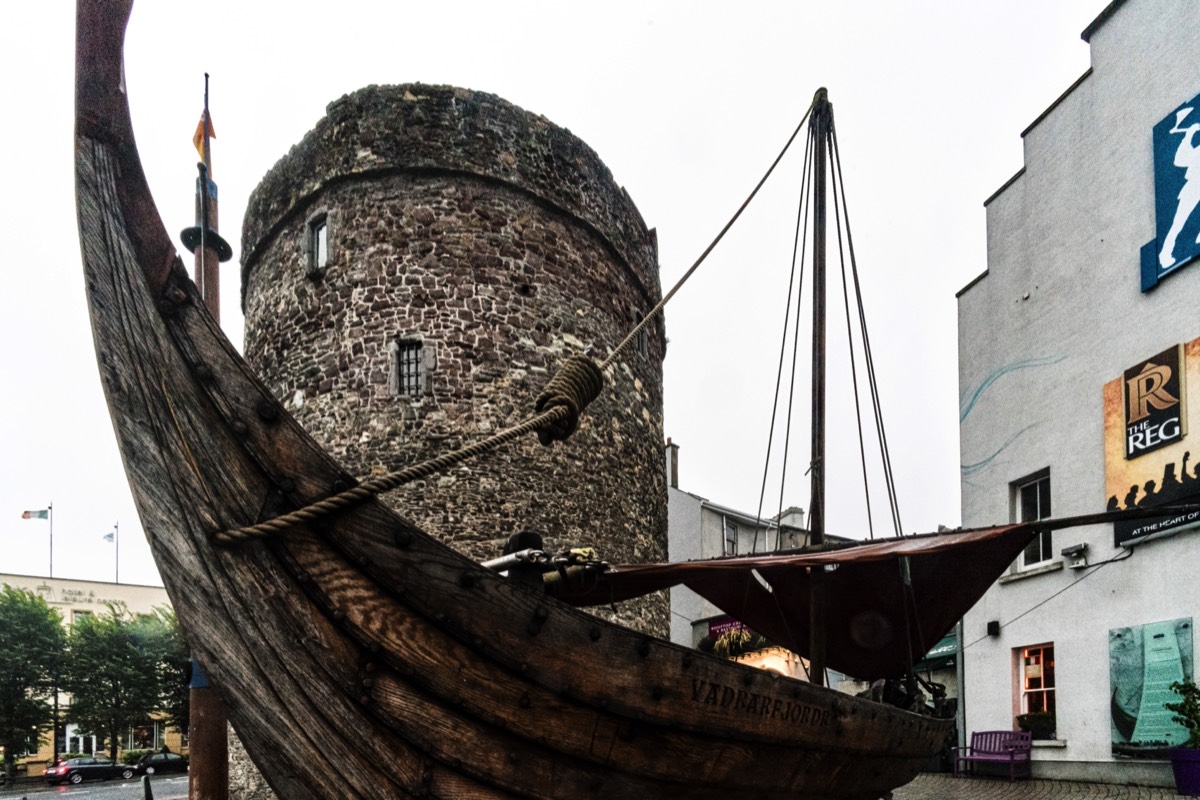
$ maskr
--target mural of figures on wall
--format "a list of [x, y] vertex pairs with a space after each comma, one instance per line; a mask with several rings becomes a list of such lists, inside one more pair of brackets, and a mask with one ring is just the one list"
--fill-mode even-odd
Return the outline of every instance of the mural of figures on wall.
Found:
[[1170, 687], [1172, 683], [1190, 678], [1194, 676], [1193, 629], [1191, 617], [1114, 629], [1109, 631], [1112, 753], [1116, 756], [1135, 758], [1165, 758], [1165, 748], [1183, 743], [1188, 737], [1187, 729], [1173, 721], [1171, 713], [1163, 709], [1163, 703], [1177, 699]]
[[1155, 237], [1139, 250], [1141, 290], [1145, 292], [1154, 289], [1164, 278], [1200, 257], [1200, 121], [1197, 110], [1200, 106], [1200, 94], [1179, 106], [1154, 126], [1151, 135], [1154, 163]]
[[[1200, 123], [1195, 122], [1185, 127], [1180, 126], [1194, 111], [1194, 107], [1188, 106], [1177, 111], [1175, 124], [1167, 133], [1171, 135], [1182, 134], [1173, 161], [1174, 166], [1184, 171], [1183, 184], [1176, 197], [1176, 207], [1159, 255], [1160, 265], [1165, 271], [1184, 259], [1176, 257], [1176, 244], [1180, 234], [1200, 202], [1200, 145], [1193, 140], [1200, 129]], [[1188, 256], [1194, 256], [1194, 246], [1188, 249]], [[1200, 236], [1196, 236], [1194, 244], [1200, 244]]]
[[[1200, 503], [1200, 443], [1188, 435], [1200, 430], [1200, 403], [1189, 403], [1188, 398], [1200, 398], [1200, 338], [1157, 354], [1125, 370], [1123, 375], [1105, 384], [1103, 389], [1107, 510], [1160, 507], [1177, 504]], [[1116, 546], [1200, 526], [1200, 511], [1119, 523], [1113, 527]]]

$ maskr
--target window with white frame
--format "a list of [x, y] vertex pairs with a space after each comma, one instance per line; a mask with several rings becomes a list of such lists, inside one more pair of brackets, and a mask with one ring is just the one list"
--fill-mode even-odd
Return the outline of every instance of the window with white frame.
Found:
[[1049, 643], [1020, 649], [1021, 710], [1023, 714], [1038, 713], [1055, 714], [1055, 660], [1053, 643]]
[[163, 726], [161, 722], [156, 720], [146, 720], [143, 724], [130, 727], [123, 738], [122, 745], [123, 749], [142, 750], [158, 750], [163, 745]]
[[67, 724], [62, 741], [66, 747], [65, 752], [91, 754], [96, 752], [99, 748], [98, 738], [93, 734], [82, 734], [78, 725], [74, 724]]
[[727, 519], [724, 522], [724, 554], [729, 556], [738, 555], [738, 539], [739, 531], [737, 525]]
[[[1016, 522], [1032, 522], [1051, 517], [1051, 487], [1049, 470], [1044, 471], [1012, 485]], [[1023, 568], [1037, 565], [1051, 560], [1053, 556], [1052, 535], [1050, 530], [1040, 532], [1025, 548], [1020, 557], [1019, 566]]]

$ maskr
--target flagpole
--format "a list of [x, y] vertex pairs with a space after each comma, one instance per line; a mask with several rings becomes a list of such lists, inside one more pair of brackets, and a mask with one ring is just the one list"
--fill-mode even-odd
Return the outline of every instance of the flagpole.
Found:
[[115, 548], [114, 563], [114, 583], [119, 583], [119, 520], [114, 523], [114, 544]]
[[48, 512], [49, 530], [49, 577], [53, 579], [53, 505], [51, 501], [47, 508]]
[[[188, 786], [188, 800], [228, 800], [229, 788], [228, 726], [226, 709], [216, 690], [208, 685], [201, 663], [193, 655], [189, 718], [190, 764]], [[194, 137], [194, 143], [202, 147], [196, 198], [196, 226], [183, 232], [183, 243], [193, 252], [195, 281], [203, 302], [216, 324], [220, 324], [219, 264], [232, 258], [232, 249], [219, 234], [219, 222], [217, 188], [211, 177], [212, 160], [210, 139], [214, 136], [209, 111], [208, 83], [209, 75], [205, 73], [204, 109], [200, 124], [199, 137]]]
[[199, 173], [196, 186], [196, 225], [182, 232], [183, 244], [194, 253], [194, 269], [195, 283], [207, 308], [219, 324], [220, 317], [219, 264], [232, 259], [232, 247], [219, 235], [217, 186], [212, 178], [211, 138], [215, 138], [208, 106], [208, 73], [205, 74], [204, 108], [196, 135], [192, 138], [202, 159], [197, 165]]
[[202, 161], [203, 167], [200, 171], [198, 190], [197, 224], [200, 229], [200, 244], [195, 253], [197, 261], [196, 272], [202, 297], [218, 323], [220, 315], [219, 304], [219, 274], [215, 260], [210, 261], [208, 237], [210, 230], [216, 234], [218, 225], [214, 200], [215, 184], [212, 179], [211, 147], [210, 142], [209, 75], [206, 71], [205, 78], [203, 122], [203, 146]]

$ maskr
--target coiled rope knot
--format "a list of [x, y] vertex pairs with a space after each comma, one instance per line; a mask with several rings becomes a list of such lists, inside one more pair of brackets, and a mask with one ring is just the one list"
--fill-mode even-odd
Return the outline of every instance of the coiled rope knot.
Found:
[[558, 407], [568, 408], [568, 414], [565, 418], [545, 424], [537, 430], [539, 441], [547, 447], [555, 441], [565, 440], [577, 429], [580, 415], [587, 405], [599, 395], [604, 385], [604, 377], [600, 367], [584, 355], [577, 354], [571, 356], [565, 361], [537, 399], [535, 408], [538, 413]]

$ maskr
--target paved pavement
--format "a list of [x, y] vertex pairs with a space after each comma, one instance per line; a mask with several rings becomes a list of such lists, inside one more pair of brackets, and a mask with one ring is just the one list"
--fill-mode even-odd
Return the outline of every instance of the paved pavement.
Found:
[[1132, 786], [1045, 780], [1020, 780], [1012, 784], [1006, 778], [990, 778], [956, 777], [943, 773], [922, 773], [913, 781], [893, 793], [893, 800], [1057, 800], [1064, 797], [1073, 800], [1092, 800], [1098, 798], [1110, 798], [1114, 800], [1177, 800], [1179, 796], [1173, 788]]
[[[1021, 780], [1011, 784], [1006, 778], [955, 777], [946, 773], [922, 773], [911, 783], [894, 791], [892, 800], [1180, 800], [1173, 788], [1132, 786], [1045, 780]], [[66, 791], [65, 787], [56, 790], [39, 783], [20, 787], [0, 787], [0, 800], [18, 800], [26, 795]], [[186, 790], [181, 792], [177, 780], [155, 785], [154, 794], [155, 800], [187, 800]], [[106, 787], [111, 784], [97, 784], [96, 787]]]

